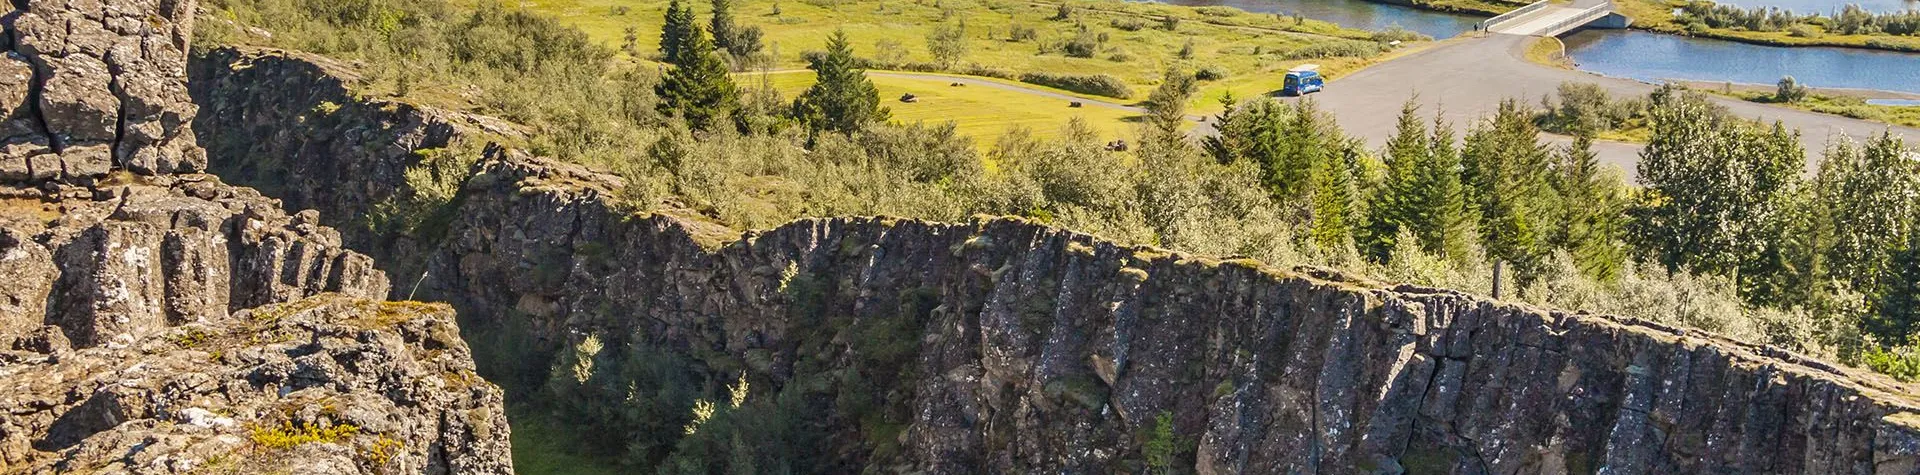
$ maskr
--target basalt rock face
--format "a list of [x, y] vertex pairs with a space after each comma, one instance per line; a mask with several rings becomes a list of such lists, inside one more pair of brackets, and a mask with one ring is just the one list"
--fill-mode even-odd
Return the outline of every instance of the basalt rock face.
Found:
[[[553, 350], [595, 335], [614, 352], [672, 352], [719, 382], [744, 373], [761, 399], [790, 390], [830, 393], [826, 401], [865, 398], [881, 408], [859, 421], [852, 415], [823, 416], [827, 436], [799, 443], [822, 451], [833, 468], [936, 473], [1112, 473], [1147, 471], [1160, 418], [1169, 420], [1172, 462], [1200, 473], [1920, 473], [1920, 416], [1910, 388], [1780, 351], [1634, 320], [1529, 308], [1442, 290], [1376, 284], [1313, 269], [1277, 270], [1246, 261], [1221, 261], [1111, 243], [1010, 218], [948, 224], [878, 218], [811, 219], [743, 236], [676, 217], [625, 214], [607, 197], [618, 181], [577, 168], [496, 149], [469, 180], [448, 239], [430, 259], [431, 276], [421, 294], [450, 301], [475, 325], [516, 325]], [[895, 424], [903, 428], [882, 436], [867, 429]]]
[[11, 382], [0, 398], [8, 411], [0, 414], [0, 470], [9, 473], [295, 473], [310, 474], [409, 473], [510, 473], [501, 392], [475, 375], [466, 345], [459, 339], [450, 308], [440, 305], [377, 302], [329, 294], [204, 319], [159, 331], [120, 346], [48, 351], [0, 351], [0, 376]]
[[[427, 270], [418, 295], [452, 303], [473, 335], [519, 334], [492, 346], [493, 373], [525, 388], [571, 378], [585, 382], [620, 372], [619, 362], [644, 355], [678, 362], [714, 396], [742, 375], [752, 386], [749, 405], [771, 400], [829, 401], [803, 413], [817, 436], [780, 442], [824, 455], [812, 460], [826, 472], [1025, 473], [1141, 473], [1167, 462], [1200, 473], [1920, 473], [1920, 419], [1911, 387], [1775, 350], [1641, 321], [1530, 308], [1448, 291], [1368, 282], [1314, 269], [1285, 270], [1137, 248], [1008, 218], [953, 225], [872, 217], [808, 220], [745, 235], [670, 214], [632, 214], [611, 198], [618, 178], [498, 148], [477, 164], [451, 208], [444, 239], [417, 248]], [[321, 103], [340, 105], [325, 120], [351, 131], [412, 122], [326, 98], [283, 101], [246, 93], [342, 76], [289, 55], [235, 55], [196, 71], [196, 95], [223, 112], [202, 120], [202, 142], [234, 140], [208, 122], [289, 131], [244, 148], [214, 145], [214, 166], [271, 149], [286, 163], [262, 165], [314, 172], [287, 194], [336, 218], [369, 212], [431, 134], [400, 133], [388, 148], [376, 133], [340, 141], [294, 129]], [[602, 405], [685, 408], [631, 395], [654, 389], [620, 384]], [[570, 349], [591, 347], [598, 356], [556, 379], [547, 372]], [[585, 417], [578, 421], [603, 438], [625, 435], [612, 422]]]
[[234, 311], [330, 292], [366, 298], [383, 298], [390, 288], [385, 275], [374, 268], [369, 257], [342, 248], [338, 233], [318, 225], [315, 212], [288, 216], [276, 202], [248, 189], [224, 185], [209, 175], [145, 177], [121, 186], [0, 189], [5, 211], [0, 213], [0, 270], [10, 277], [12, 284], [0, 287], [0, 339], [32, 334], [45, 325], [55, 326], [74, 347], [130, 344], [167, 327], [201, 319], [223, 317]]
[[339, 222], [328, 223], [345, 230], [349, 242], [383, 260], [388, 257], [375, 251], [364, 222], [352, 222], [380, 204], [410, 191], [403, 172], [423, 159], [420, 153], [486, 137], [520, 137], [517, 126], [489, 117], [424, 107], [403, 102], [358, 98], [348, 89], [360, 76], [346, 65], [319, 56], [277, 50], [227, 47], [198, 53], [190, 60], [190, 92], [205, 113], [195, 118], [195, 127], [209, 151], [211, 171], [232, 182], [244, 184], [281, 199], [294, 209], [315, 209]]
[[146, 175], [199, 171], [205, 168], [205, 153], [196, 144], [189, 126], [197, 108], [190, 102], [186, 86], [186, 55], [195, 7], [194, 0], [36, 0], [9, 3], [17, 9], [4, 16], [6, 56], [0, 59], [0, 157], [0, 182], [88, 181], [118, 169]]

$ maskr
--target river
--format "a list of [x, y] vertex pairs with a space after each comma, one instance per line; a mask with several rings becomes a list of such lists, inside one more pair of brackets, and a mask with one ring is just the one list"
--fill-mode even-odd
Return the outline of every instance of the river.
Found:
[[1170, 0], [1165, 3], [1187, 6], [1227, 6], [1258, 13], [1298, 14], [1305, 17], [1334, 23], [1349, 27], [1370, 30], [1381, 30], [1396, 26], [1437, 38], [1448, 38], [1469, 30], [1483, 18], [1359, 0]]
[[1869, 89], [1920, 93], [1920, 55], [1848, 48], [1772, 47], [1718, 40], [1693, 38], [1634, 30], [1586, 30], [1566, 37], [1569, 54], [1580, 69], [1606, 75], [1655, 82], [1666, 79], [1771, 84], [1790, 74], [1800, 83], [1811, 87]]
[[[1783, 48], [1630, 30], [1585, 30], [1566, 37], [1569, 53], [1580, 69], [1605, 75], [1657, 82], [1666, 79], [1773, 84], [1786, 74], [1811, 87], [1874, 89], [1920, 94], [1920, 55], [1848, 48]], [[1397, 26], [1438, 38], [1447, 38], [1469, 30], [1482, 18], [1360, 0], [1167, 0], [1174, 4], [1190, 6], [1228, 6], [1259, 13], [1297, 14], [1350, 27], [1374, 30]], [[1742, 5], [1773, 5], [1804, 11], [1843, 3], [1832, 0], [1731, 0]], [[1916, 5], [1914, 0], [1856, 0], [1866, 8], [1885, 11]]]

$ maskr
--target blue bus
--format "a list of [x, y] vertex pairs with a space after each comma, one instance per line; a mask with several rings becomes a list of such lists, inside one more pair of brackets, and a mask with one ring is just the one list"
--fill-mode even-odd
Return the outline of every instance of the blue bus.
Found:
[[1281, 95], [1292, 96], [1300, 96], [1321, 91], [1324, 87], [1324, 79], [1316, 70], [1320, 67], [1315, 64], [1306, 64], [1292, 68], [1286, 73], [1284, 85], [1281, 90]]

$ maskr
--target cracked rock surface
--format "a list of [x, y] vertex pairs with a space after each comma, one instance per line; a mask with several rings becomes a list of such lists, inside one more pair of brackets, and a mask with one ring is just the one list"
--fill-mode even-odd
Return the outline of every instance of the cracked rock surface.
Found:
[[206, 157], [189, 128], [197, 110], [186, 89], [186, 56], [195, 6], [194, 0], [37, 0], [10, 3], [17, 8], [0, 19], [6, 30], [5, 53], [0, 62], [0, 138], [0, 182], [86, 181], [119, 169], [145, 175], [192, 172], [206, 169]]
[[276, 202], [248, 189], [224, 185], [206, 174], [133, 178], [134, 182], [108, 187], [0, 188], [0, 269], [12, 282], [0, 288], [0, 338], [34, 333], [44, 326], [54, 326], [74, 348], [129, 344], [168, 326], [224, 316], [233, 311], [330, 292], [369, 298], [383, 297], [390, 287], [384, 274], [374, 269], [369, 257], [341, 248], [337, 231], [317, 225], [317, 213], [285, 214]]
[[258, 473], [343, 474], [511, 474], [501, 391], [474, 374], [470, 354], [454, 325], [451, 310], [443, 305], [381, 302], [327, 294], [200, 320], [156, 332], [119, 346], [76, 349], [0, 348], [0, 374], [11, 386], [0, 395], [0, 472], [11, 473], [249, 474]]

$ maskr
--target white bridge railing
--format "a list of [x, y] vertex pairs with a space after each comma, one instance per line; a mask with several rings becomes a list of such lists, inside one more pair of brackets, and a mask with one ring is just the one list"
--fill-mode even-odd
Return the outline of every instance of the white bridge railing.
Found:
[[1548, 7], [1554, 0], [1541, 0], [1485, 20], [1480, 23], [1479, 31], [1491, 31], [1492, 28], [1500, 23], [1524, 16], [1535, 11]]
[[1540, 36], [1556, 36], [1586, 24], [1603, 18], [1613, 13], [1613, 4], [1609, 1], [1588, 8], [1573, 16], [1531, 33]]

